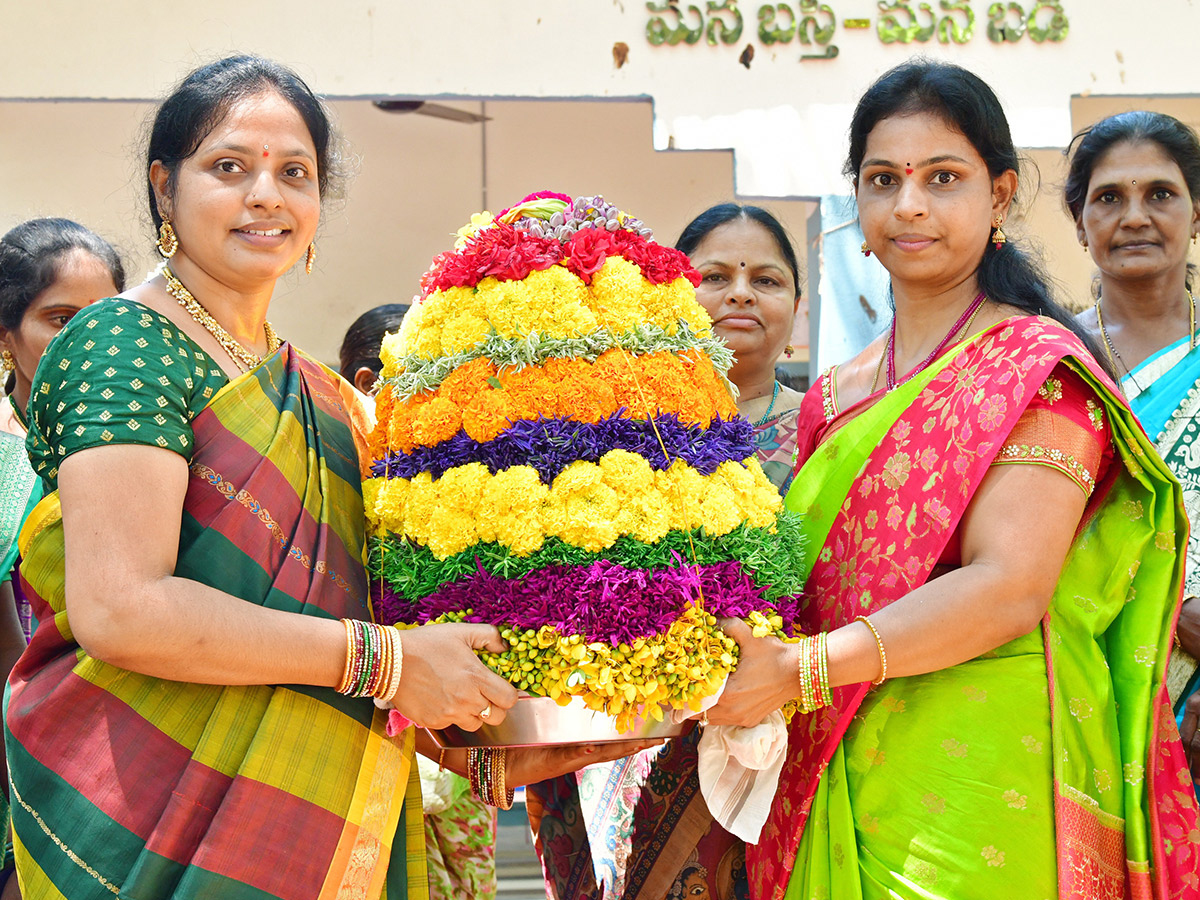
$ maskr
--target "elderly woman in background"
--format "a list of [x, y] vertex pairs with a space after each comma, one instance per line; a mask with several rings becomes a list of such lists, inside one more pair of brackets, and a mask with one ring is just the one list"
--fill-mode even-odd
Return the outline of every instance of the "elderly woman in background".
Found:
[[791, 355], [790, 339], [801, 294], [799, 269], [795, 250], [782, 224], [769, 212], [758, 207], [726, 203], [711, 207], [699, 215], [684, 229], [675, 246], [688, 255], [703, 278], [695, 294], [714, 321], [714, 332], [726, 341], [736, 358], [728, 376], [738, 389], [738, 411], [754, 425], [759, 459], [766, 474], [784, 494], [791, 482], [795, 462], [797, 415], [804, 395], [778, 382], [774, 366], [782, 354]]
[[1077, 318], [1096, 338], [1121, 376], [1121, 386], [1132, 407], [1165, 461], [1184, 486], [1184, 502], [1193, 527], [1187, 550], [1185, 597], [1178, 623], [1178, 644], [1166, 676], [1195, 780], [1200, 774], [1200, 673], [1196, 660], [1200, 653], [1200, 447], [1193, 424], [1200, 413], [1200, 352], [1197, 348], [1196, 306], [1188, 249], [1200, 230], [1200, 141], [1193, 130], [1168, 114], [1137, 110], [1108, 117], [1075, 136], [1065, 188], [1065, 202], [1075, 222], [1079, 239], [1099, 269], [1094, 305]]

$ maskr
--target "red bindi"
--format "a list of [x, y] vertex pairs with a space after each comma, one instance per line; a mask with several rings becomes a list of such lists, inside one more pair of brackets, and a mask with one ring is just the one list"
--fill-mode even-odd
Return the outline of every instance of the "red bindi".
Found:
[[269, 145], [264, 144], [263, 151], [263, 157], [268, 159], [269, 155]]
[[907, 164], [906, 165], [906, 174], [911, 175], [914, 171], [912, 167]]

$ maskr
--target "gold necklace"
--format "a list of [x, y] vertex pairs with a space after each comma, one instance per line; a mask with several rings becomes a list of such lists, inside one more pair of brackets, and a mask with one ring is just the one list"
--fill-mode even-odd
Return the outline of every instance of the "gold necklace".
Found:
[[[176, 299], [195, 321], [203, 327], [217, 341], [243, 372], [248, 371], [260, 365], [263, 359], [252, 352], [225, 330], [208, 311], [177, 278], [166, 264], [162, 269], [169, 294]], [[268, 350], [267, 356], [273, 355], [279, 348], [281, 342], [271, 325], [264, 320], [263, 327]]]
[[[1122, 358], [1112, 342], [1108, 334], [1102, 318], [1100, 297], [1096, 297], [1095, 310], [1098, 324], [1105, 346], [1114, 369], [1116, 369], [1118, 360], [1126, 370], [1134, 385], [1141, 392], [1141, 387], [1134, 377], [1132, 371]], [[1189, 349], [1194, 350], [1196, 346], [1196, 306], [1194, 298], [1189, 289], [1186, 293], [1189, 303]]]

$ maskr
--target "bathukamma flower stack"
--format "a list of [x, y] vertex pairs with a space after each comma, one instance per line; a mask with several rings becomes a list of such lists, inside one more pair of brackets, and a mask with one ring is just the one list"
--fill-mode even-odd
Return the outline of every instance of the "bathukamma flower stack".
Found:
[[791, 618], [781, 601], [799, 592], [800, 531], [755, 459], [752, 427], [739, 416], [725, 375], [732, 359], [694, 295], [699, 276], [682, 253], [653, 243], [648, 228], [598, 197], [572, 198], [543, 191], [495, 217], [483, 212], [460, 230], [455, 250], [436, 257], [399, 332], [385, 338], [377, 426], [372, 437], [373, 477], [363, 483], [371, 537], [370, 567], [380, 621], [402, 623], [469, 621], [496, 624], [510, 646], [505, 654], [480, 654], [490, 667], [523, 690], [566, 703], [572, 696], [623, 721], [690, 705], [715, 692], [736, 662], [737, 646], [717, 628], [716, 616], [748, 617], [759, 632], [783, 630]]

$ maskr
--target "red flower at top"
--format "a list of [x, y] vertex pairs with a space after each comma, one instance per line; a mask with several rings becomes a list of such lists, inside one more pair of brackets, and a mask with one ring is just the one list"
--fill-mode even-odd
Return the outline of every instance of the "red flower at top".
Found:
[[451, 287], [473, 287], [483, 279], [490, 276], [502, 280], [523, 280], [530, 272], [546, 269], [560, 261], [563, 254], [562, 245], [555, 239], [538, 237], [516, 229], [511, 225], [499, 223], [477, 233], [460, 252], [440, 255], [422, 283], [422, 291], [445, 290]]
[[612, 232], [595, 228], [589, 228], [576, 232], [564, 246], [565, 259], [563, 264], [586, 283], [590, 283], [592, 275], [601, 268], [608, 256], [621, 256], [640, 268], [644, 277], [653, 284], [667, 283], [681, 276], [687, 277], [694, 286], [698, 286], [701, 278], [686, 255], [675, 249], [654, 243], [637, 234], [622, 229]]
[[441, 253], [421, 279], [422, 296], [452, 287], [473, 287], [489, 275], [503, 281], [524, 279], [533, 271], [544, 270], [560, 263], [588, 284], [609, 256], [621, 256], [639, 267], [644, 277], [653, 284], [668, 283], [683, 275], [696, 287], [700, 282], [700, 275], [691, 265], [686, 255], [677, 250], [656, 244], [635, 233], [621, 229], [611, 232], [601, 228], [586, 228], [576, 233], [564, 245], [554, 238], [538, 237], [505, 223], [497, 223], [477, 233], [461, 251]]

